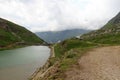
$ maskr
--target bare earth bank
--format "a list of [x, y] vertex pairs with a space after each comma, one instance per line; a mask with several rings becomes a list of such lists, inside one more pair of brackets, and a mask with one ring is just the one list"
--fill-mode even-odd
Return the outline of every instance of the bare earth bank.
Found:
[[97, 48], [89, 52], [81, 57], [78, 62], [78, 66], [75, 66], [66, 72], [66, 74], [67, 76], [65, 80], [120, 80], [120, 46], [109, 46], [111, 47], [107, 47]]

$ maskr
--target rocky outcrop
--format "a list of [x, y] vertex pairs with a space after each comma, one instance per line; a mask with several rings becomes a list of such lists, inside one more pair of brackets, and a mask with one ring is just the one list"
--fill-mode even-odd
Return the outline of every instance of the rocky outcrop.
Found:
[[[50, 76], [57, 72], [58, 70], [59, 62], [56, 62], [53, 66], [46, 68], [48, 67], [41, 68], [39, 72], [37, 72], [37, 74], [30, 80], [49, 80]], [[48, 78], [48, 76], [49, 76], [49, 77]]]

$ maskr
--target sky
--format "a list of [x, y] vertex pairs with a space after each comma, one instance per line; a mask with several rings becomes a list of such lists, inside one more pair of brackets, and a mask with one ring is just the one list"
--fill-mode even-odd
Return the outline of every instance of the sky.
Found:
[[21, 25], [25, 27], [33, 32], [46, 31], [57, 31], [62, 30], [79, 28], [80, 29], [89, 29], [93, 30], [101, 28], [104, 25], [113, 17], [119, 12], [120, 12], [120, 0], [0, 0], [0, 17], [11, 21], [17, 24]]

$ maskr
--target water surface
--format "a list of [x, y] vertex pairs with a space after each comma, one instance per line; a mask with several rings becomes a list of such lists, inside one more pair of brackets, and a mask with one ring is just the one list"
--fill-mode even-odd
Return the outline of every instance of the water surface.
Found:
[[28, 47], [22, 48], [11, 50], [0, 51], [0, 80], [26, 80], [33, 74], [35, 70], [41, 66], [43, 66], [49, 57], [50, 55], [50, 49], [48, 47], [44, 46], [32, 46]]

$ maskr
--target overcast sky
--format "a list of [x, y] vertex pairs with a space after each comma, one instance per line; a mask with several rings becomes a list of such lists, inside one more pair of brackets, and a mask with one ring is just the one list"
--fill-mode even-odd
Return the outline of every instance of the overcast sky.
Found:
[[109, 20], [117, 14], [120, 10], [120, 0], [0, 0], [0, 17], [1, 17], [14, 22], [25, 27], [30, 30], [34, 32], [39, 31], [53, 31], [60, 30], [77, 28], [84, 29], [97, 29], [103, 26]]

